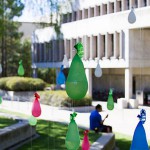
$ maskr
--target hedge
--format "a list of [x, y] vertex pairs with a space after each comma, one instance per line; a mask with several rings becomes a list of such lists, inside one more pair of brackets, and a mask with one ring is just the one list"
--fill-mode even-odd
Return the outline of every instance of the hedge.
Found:
[[10, 91], [31, 91], [44, 90], [44, 89], [46, 85], [44, 81], [38, 78], [21, 77], [3, 77], [5, 78], [0, 78], [0, 89]]

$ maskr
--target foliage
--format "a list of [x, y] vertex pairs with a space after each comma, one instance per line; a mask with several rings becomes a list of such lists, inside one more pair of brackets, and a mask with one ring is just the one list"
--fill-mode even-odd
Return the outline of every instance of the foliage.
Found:
[[1, 122], [0, 123], [0, 129], [2, 129], [3, 128], [11, 125], [17, 123], [17, 121], [11, 118], [1, 117], [0, 118]]
[[45, 104], [53, 106], [58, 106], [56, 107], [60, 106], [69, 107], [84, 106], [91, 106], [92, 102], [92, 98], [89, 96], [88, 95], [84, 98], [80, 100], [73, 100], [69, 98], [66, 92], [66, 91], [61, 90], [58, 90], [54, 91], [39, 91], [40, 97], [41, 95], [40, 100], [40, 102], [43, 104]]
[[44, 80], [44, 81], [48, 83], [55, 84], [56, 82], [56, 69], [52, 69], [49, 68], [45, 69], [38, 69], [38, 77]]
[[37, 78], [19, 77], [4, 77], [6, 78], [1, 78], [0, 81], [0, 89], [4, 90], [15, 91], [30, 91], [43, 90], [45, 87], [45, 82], [42, 80]]
[[[16, 50], [19, 50], [20, 48], [20, 40], [22, 35], [23, 34], [18, 32], [18, 29], [20, 25], [21, 24], [13, 21], [14, 16], [20, 16], [24, 7], [23, 3], [19, 0], [13, 0], [9, 1], [3, 0], [0, 3], [0, 22], [1, 26], [0, 27], [0, 49], [1, 53], [0, 54], [1, 58], [2, 70], [2, 76], [7, 76], [8, 66], [9, 61], [11, 61], [11, 59], [15, 59], [16, 58], [12, 56], [15, 56]], [[14, 70], [12, 68], [12, 70], [10, 72]]]
[[[62, 150], [66, 150], [65, 142], [66, 134], [66, 133], [68, 129], [68, 125], [58, 123], [49, 121], [42, 120], [38, 120], [36, 128], [37, 132], [40, 136], [40, 137], [32, 141], [32, 146], [30, 142], [17, 149], [18, 150], [28, 150], [32, 148], [33, 149], [43, 149]], [[95, 134], [95, 132], [90, 131], [89, 134], [89, 139], [90, 143], [92, 143], [98, 139], [101, 135], [102, 134]], [[83, 136], [84, 129], [79, 128], [79, 132], [81, 140], [80, 144], [82, 144]], [[81, 150], [81, 145], [79, 149], [80, 150]]]

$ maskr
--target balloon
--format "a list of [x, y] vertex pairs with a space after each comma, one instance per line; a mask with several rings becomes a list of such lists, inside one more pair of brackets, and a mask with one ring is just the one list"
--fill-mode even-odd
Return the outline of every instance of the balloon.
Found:
[[96, 77], [101, 77], [102, 75], [102, 70], [100, 66], [99, 62], [98, 60], [97, 68], [96, 66], [95, 72], [94, 72]]
[[36, 93], [34, 94], [35, 96], [35, 100], [33, 101], [32, 110], [32, 115], [35, 117], [39, 117], [41, 114], [41, 109], [40, 104], [38, 99], [41, 97]]
[[76, 123], [74, 119], [75, 118], [77, 114], [75, 113], [71, 114], [70, 113], [71, 118], [68, 128], [68, 130], [66, 136], [65, 144], [68, 150], [77, 150], [79, 148], [80, 144], [80, 140], [79, 131]]
[[108, 98], [107, 103], [107, 109], [109, 110], [113, 110], [114, 108], [114, 104], [113, 95], [113, 91], [114, 90], [110, 89]]
[[88, 134], [89, 130], [85, 130], [84, 132], [84, 136], [82, 144], [82, 150], [89, 150], [90, 146], [90, 143], [88, 138]]
[[134, 9], [133, 6], [128, 16], [128, 22], [132, 24], [136, 22], [136, 17], [134, 11]]
[[66, 91], [69, 97], [75, 100], [77, 100], [81, 99], [86, 95], [88, 87], [88, 84], [85, 72], [83, 62], [82, 64], [81, 57], [82, 57], [84, 52], [83, 51], [83, 47], [81, 43], [78, 43], [74, 46], [77, 50], [77, 52], [72, 61], [69, 72], [66, 82]]
[[0, 95], [0, 104], [1, 104], [3, 99], [2, 98]]
[[145, 130], [141, 121], [139, 121], [138, 126], [137, 124], [136, 128], [134, 132], [133, 139], [131, 145], [130, 150], [149, 150], [147, 141], [146, 136]]
[[0, 74], [2, 71], [2, 67], [0, 63]]
[[22, 60], [20, 60], [19, 63], [18, 74], [19, 76], [23, 76], [24, 74], [24, 69], [22, 64]]
[[34, 116], [30, 116], [28, 120], [29, 120], [29, 124], [32, 126], [35, 126], [37, 124], [37, 120]]
[[64, 55], [64, 58], [62, 63], [63, 63], [64, 68], [69, 68], [69, 63], [66, 55]]
[[145, 123], [146, 119], [146, 112], [143, 108], [140, 112], [140, 115], [137, 116], [140, 120], [142, 123], [143, 125]]
[[63, 72], [63, 64], [60, 69], [60, 71], [57, 77], [56, 81], [58, 85], [65, 84], [65, 80], [66, 80], [65, 76]]

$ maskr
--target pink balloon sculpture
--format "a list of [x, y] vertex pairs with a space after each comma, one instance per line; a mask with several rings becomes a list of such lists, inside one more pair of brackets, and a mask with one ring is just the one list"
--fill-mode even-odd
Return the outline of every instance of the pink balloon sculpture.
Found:
[[35, 96], [35, 100], [33, 102], [32, 111], [32, 115], [35, 117], [39, 117], [41, 114], [41, 107], [38, 99], [41, 97], [36, 93], [33, 95]]
[[85, 130], [84, 132], [84, 136], [82, 144], [82, 150], [89, 150], [90, 148], [90, 143], [88, 138], [88, 134], [89, 130]]

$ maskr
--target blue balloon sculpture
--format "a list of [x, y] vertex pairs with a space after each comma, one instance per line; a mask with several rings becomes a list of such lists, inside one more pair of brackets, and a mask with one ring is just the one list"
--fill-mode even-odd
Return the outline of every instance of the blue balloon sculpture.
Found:
[[60, 71], [57, 77], [56, 82], [59, 86], [60, 85], [65, 84], [66, 79], [64, 74], [63, 71], [64, 68], [62, 64], [60, 70]]
[[137, 126], [136, 127], [136, 128], [134, 132], [132, 143], [130, 149], [131, 150], [149, 150], [146, 136], [145, 130], [143, 126], [144, 122], [145, 124], [146, 118], [146, 112], [143, 108], [140, 113], [141, 114], [136, 117], [139, 117], [140, 120]]

